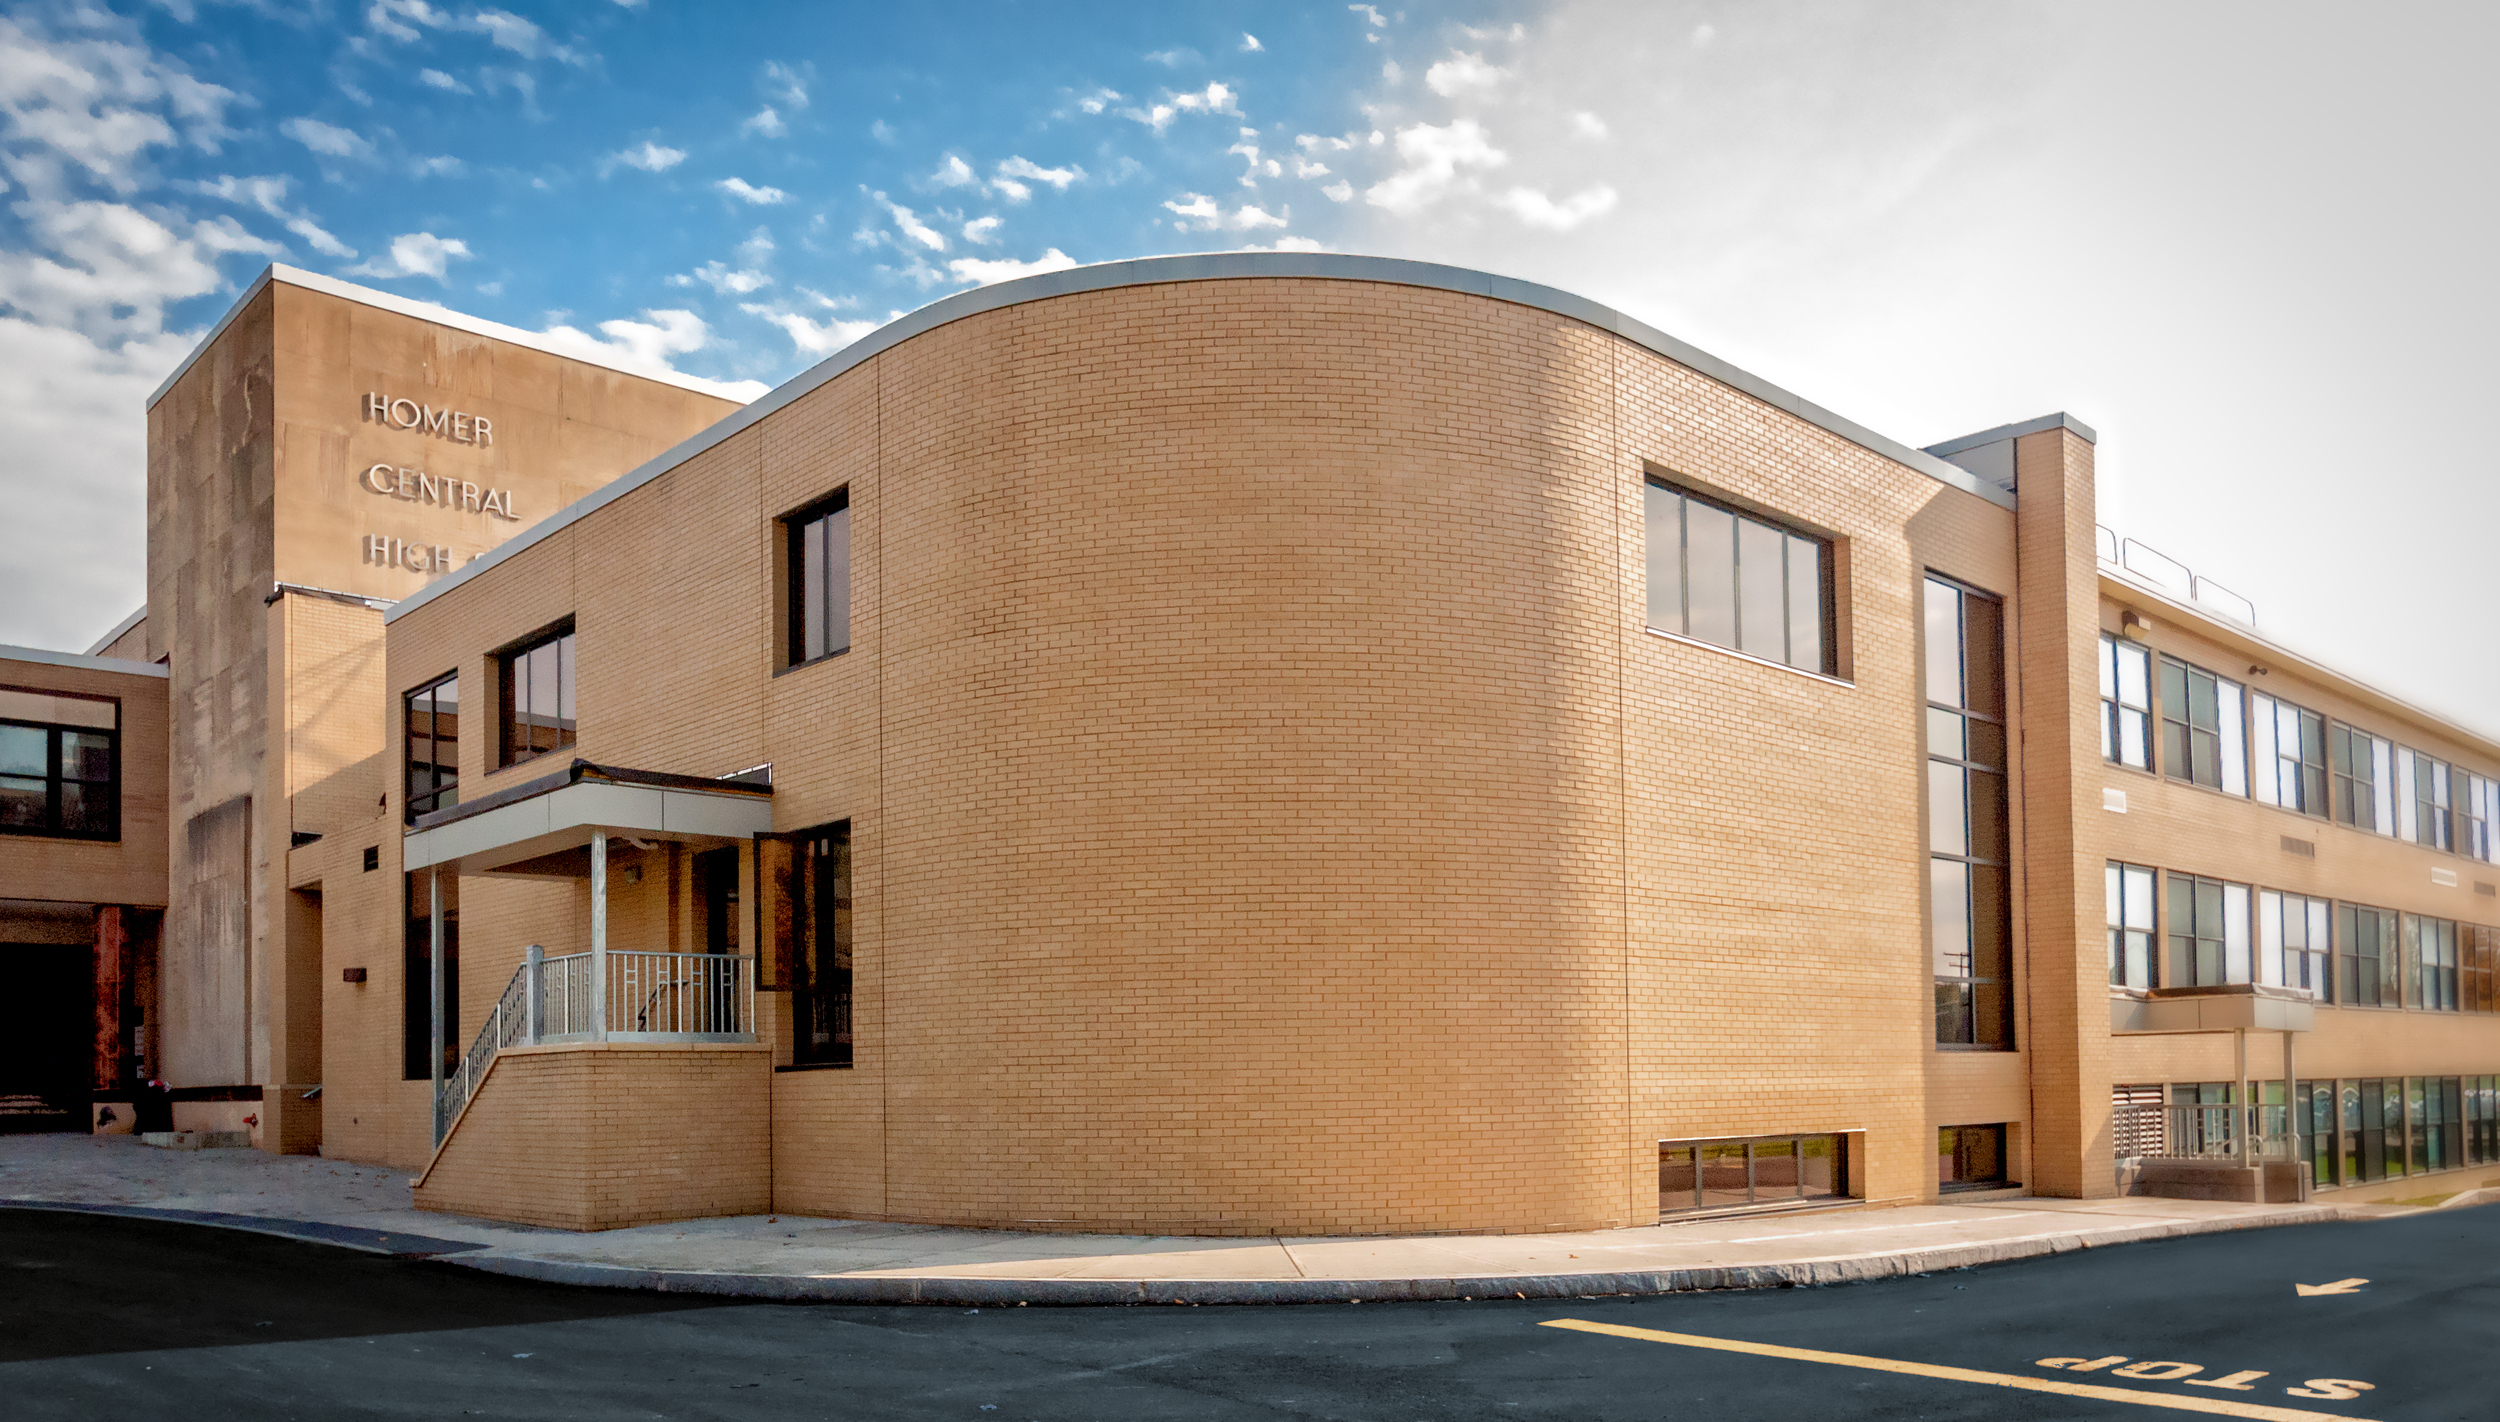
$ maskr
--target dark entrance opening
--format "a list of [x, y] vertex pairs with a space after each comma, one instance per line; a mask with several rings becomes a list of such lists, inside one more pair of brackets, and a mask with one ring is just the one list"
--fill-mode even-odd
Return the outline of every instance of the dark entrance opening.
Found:
[[0, 981], [6, 981], [14, 1027], [0, 1034], [0, 1134], [45, 1131], [87, 1131], [93, 1039], [92, 948], [87, 944], [0, 943]]

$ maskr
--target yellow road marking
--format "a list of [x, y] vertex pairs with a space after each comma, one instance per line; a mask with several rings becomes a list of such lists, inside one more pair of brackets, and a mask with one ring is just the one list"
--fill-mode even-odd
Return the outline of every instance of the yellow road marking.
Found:
[[2326, 1295], [2344, 1295], [2353, 1293], [2360, 1287], [2369, 1283], [2368, 1279], [2355, 1277], [2321, 1285], [2296, 1284], [2296, 1296], [2307, 1297]]
[[2137, 1390], [1743, 1341], [1677, 1333], [1574, 1319], [1545, 1320], [1542, 1326], [1712, 1350], [1860, 1368], [1870, 1370], [2150, 1406], [2266, 1422], [2364, 1422], [2341, 1415], [2228, 1400], [2163, 1394]]

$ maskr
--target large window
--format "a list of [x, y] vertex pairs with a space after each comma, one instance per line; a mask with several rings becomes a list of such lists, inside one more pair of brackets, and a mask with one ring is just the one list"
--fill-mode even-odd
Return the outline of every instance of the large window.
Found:
[[2260, 694], [2252, 695], [2252, 732], [2255, 760], [2254, 795], [2260, 802], [2323, 817], [2329, 814], [2325, 717]]
[[2451, 800], [2453, 769], [2446, 763], [2400, 746], [2395, 750], [2397, 833], [2407, 840], [2445, 851], [2455, 848]]
[[2495, 828], [2500, 826], [2500, 783], [2472, 773], [2465, 773], [2460, 776], [2463, 783], [2463, 803], [2459, 811], [2459, 851], [2488, 863], [2500, 858], [2500, 845], [2495, 845]]
[[459, 678], [454, 672], [406, 694], [404, 711], [405, 819], [412, 824], [421, 815], [457, 804]]
[[1652, 478], [1645, 485], [1648, 623], [1651, 629], [1725, 646], [1767, 660], [1826, 675], [1835, 673], [1831, 553], [1827, 542], [1744, 513]]
[[2461, 1113], [2464, 1124], [2464, 1159], [2468, 1165], [2500, 1164], [2500, 1076], [2484, 1075], [2461, 1079]]
[[[432, 891], [429, 873], [406, 874], [403, 973], [403, 1077], [410, 1080], [430, 1079], [433, 1073], [429, 1058], [432, 1039], [431, 923]], [[459, 934], [458, 875], [443, 874], [440, 881], [444, 910], [444, 941], [443, 1062], [446, 1073], [454, 1069], [468, 1044], [459, 1036]]]
[[1661, 1142], [1659, 1150], [1659, 1206], [1662, 1216], [1708, 1210], [1812, 1204], [1846, 1197], [1848, 1186], [1844, 1136], [1824, 1134], [1725, 1140]]
[[2110, 984], [2142, 990], [2156, 986], [2154, 942], [2155, 934], [2155, 874], [2150, 868], [2111, 862], [2105, 866]]
[[1932, 932], [1937, 1040], [1940, 1044], [2007, 1049], [2013, 1047], [2008, 832], [2001, 604], [1991, 596], [1931, 575], [1923, 591]]
[[570, 622], [499, 655], [500, 765], [510, 765], [577, 744], [575, 697], [575, 631]]
[[103, 841], [119, 839], [118, 700], [0, 687], [0, 833]]
[[2460, 1006], [2463, 1011], [2482, 1013], [2500, 1011], [2500, 931], [2477, 925], [2459, 925], [2459, 945]]
[[2161, 667], [2163, 743], [2163, 771], [2167, 775], [2237, 795], [2247, 795], [2243, 695], [2240, 685], [2186, 662], [2165, 655]]
[[2249, 890], [2246, 886], [2174, 872], [2168, 874], [2168, 932], [2171, 951], [2166, 986], [2203, 987], [2250, 982]]
[[2456, 1011], [2460, 1007], [2458, 926], [2452, 921], [2407, 913], [2402, 917], [2403, 939], [2403, 1005], [2438, 1011]]
[[2259, 895], [2258, 925], [2260, 982], [2301, 990], [2323, 1000], [2327, 995], [2332, 905], [2326, 900], [2264, 889]]
[[2002, 1124], [1940, 1127], [1938, 1143], [1939, 1191], [1946, 1193], [1979, 1189], [2005, 1188], [2009, 1185], [2007, 1128]]
[[2101, 707], [2101, 749], [2104, 760], [2150, 770], [2150, 653], [2143, 645], [2104, 634], [2100, 639], [2099, 672]]
[[854, 1064], [853, 1004], [852, 858], [850, 824], [843, 822], [797, 836], [790, 985], [793, 999], [794, 1063], [846, 1067]]
[[2328, 742], [2335, 798], [2334, 815], [2339, 822], [2376, 833], [2392, 834], [2395, 827], [2393, 783], [2393, 745], [2388, 741], [2339, 722], [2328, 725]]
[[2338, 967], [2335, 1000], [2339, 1005], [2394, 1006], [2400, 1003], [2400, 960], [2397, 948], [2397, 915], [2392, 911], [2350, 904], [2336, 905], [2336, 953]]
[[844, 652], [850, 645], [850, 513], [847, 488], [823, 502], [787, 517], [788, 613], [786, 659], [793, 666]]

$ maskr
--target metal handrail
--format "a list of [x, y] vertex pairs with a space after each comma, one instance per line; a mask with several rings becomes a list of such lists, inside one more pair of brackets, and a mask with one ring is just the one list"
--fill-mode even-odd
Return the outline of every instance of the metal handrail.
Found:
[[2114, 1113], [2112, 1136], [2119, 1159], [2180, 1159], [2237, 1160], [2240, 1154], [2239, 1129], [2248, 1127], [2250, 1158], [2296, 1158], [2296, 1142], [2286, 1108], [2277, 1103], [2243, 1107], [2227, 1104], [2168, 1104], [2119, 1107]]

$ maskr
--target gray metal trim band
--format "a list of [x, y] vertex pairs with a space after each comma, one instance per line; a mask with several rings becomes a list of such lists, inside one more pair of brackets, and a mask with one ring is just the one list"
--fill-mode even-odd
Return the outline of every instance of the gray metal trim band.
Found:
[[2071, 431], [2088, 443], [2097, 444], [2097, 434], [2092, 428], [2071, 415], [2061, 411], [2019, 422], [1996, 427], [1924, 447], [1924, 453], [1942, 458], [1991, 443], [2059, 428]]
[[68, 668], [169, 679], [169, 668], [154, 663], [60, 652], [28, 647], [0, 644], [0, 660], [10, 660]]

